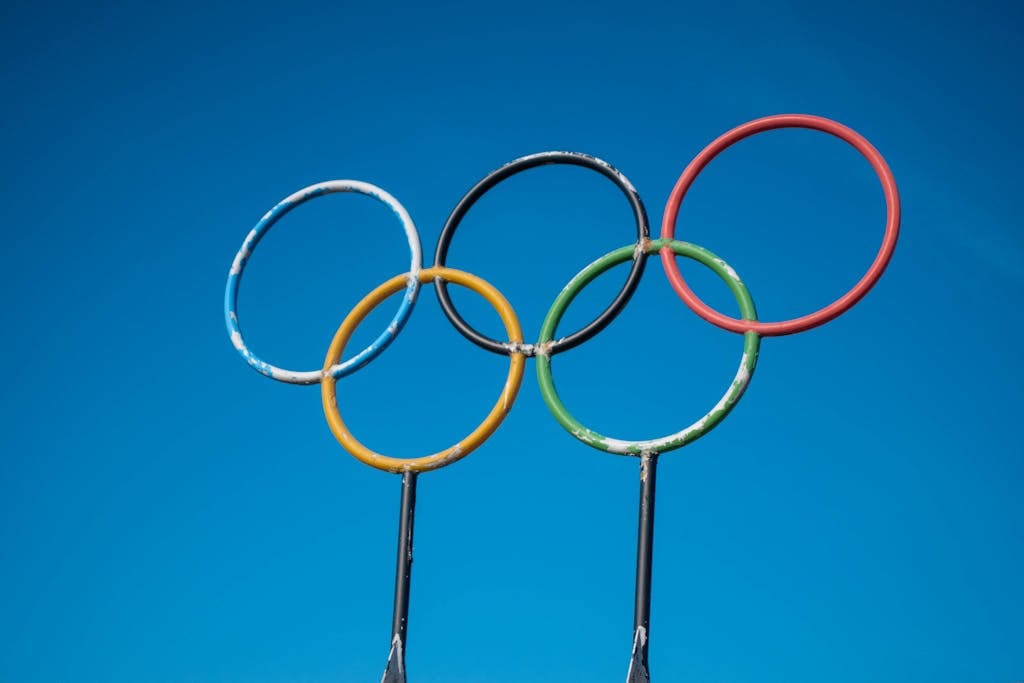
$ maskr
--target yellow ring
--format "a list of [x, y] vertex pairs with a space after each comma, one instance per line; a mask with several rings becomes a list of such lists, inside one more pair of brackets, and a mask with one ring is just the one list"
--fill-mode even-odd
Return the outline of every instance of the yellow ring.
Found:
[[[323, 408], [330, 429], [343, 448], [360, 461], [375, 468], [395, 473], [408, 471], [421, 472], [441, 468], [466, 456], [482, 444], [497, 428], [508, 414], [520, 388], [524, 372], [525, 356], [520, 352], [511, 352], [509, 373], [498, 400], [484, 421], [468, 436], [454, 445], [436, 453], [418, 458], [404, 459], [382, 455], [367, 448], [352, 435], [342, 419], [337, 406], [336, 379], [327, 372], [342, 357], [345, 346], [358, 326], [373, 309], [391, 295], [406, 288], [409, 275], [404, 273], [389, 280], [372, 291], [357, 304], [341, 324], [330, 345], [325, 362], [321, 388]], [[506, 328], [510, 341], [521, 344], [523, 340], [520, 324], [511, 306], [496, 288], [477, 276], [458, 270], [442, 267], [432, 267], [418, 272], [419, 283], [427, 283], [437, 278], [469, 288], [482, 296], [495, 308]]]

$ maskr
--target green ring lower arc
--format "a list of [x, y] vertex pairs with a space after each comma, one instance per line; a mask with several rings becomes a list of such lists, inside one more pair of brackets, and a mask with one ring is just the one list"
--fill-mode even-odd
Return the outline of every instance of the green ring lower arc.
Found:
[[[710, 431], [728, 415], [745, 392], [756, 366], [760, 345], [760, 335], [752, 331], [744, 333], [743, 353], [735, 376], [721, 398], [709, 412], [692, 424], [674, 433], [659, 438], [631, 441], [607, 437], [583, 425], [570, 414], [562, 402], [555, 389], [551, 365], [551, 357], [542, 350], [554, 340], [557, 327], [569, 305], [587, 285], [608, 269], [633, 258], [637, 245], [629, 245], [606, 254], [589, 265], [572, 278], [555, 300], [545, 317], [537, 346], [537, 378], [543, 399], [555, 419], [573, 436], [589, 446], [609, 453], [625, 455], [639, 455], [643, 453], [662, 453], [677, 449], [694, 441]], [[713, 253], [701, 247], [677, 240], [660, 239], [647, 242], [643, 248], [646, 255], [654, 254], [667, 245], [675, 254], [692, 259], [708, 267], [725, 282], [739, 305], [742, 320], [757, 321], [756, 311], [753, 300], [745, 285], [733, 269]]]

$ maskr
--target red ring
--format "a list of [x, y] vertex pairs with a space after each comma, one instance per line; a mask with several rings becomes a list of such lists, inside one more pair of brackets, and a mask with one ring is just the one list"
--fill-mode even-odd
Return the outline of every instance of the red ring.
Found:
[[745, 321], [726, 316], [712, 309], [695, 294], [682, 277], [671, 249], [666, 246], [660, 250], [661, 261], [673, 288], [688, 307], [705, 320], [719, 327], [738, 333], [753, 331], [764, 336], [779, 336], [806, 331], [830, 321], [850, 309], [874, 286], [888, 265], [896, 245], [900, 224], [900, 202], [894, 177], [884, 158], [865, 138], [846, 126], [822, 117], [798, 114], [785, 114], [760, 118], [737, 127], [716, 139], [691, 161], [678, 180], [668, 200], [662, 222], [661, 238], [675, 239], [675, 225], [682, 200], [699, 173], [720, 153], [738, 141], [761, 132], [775, 129], [795, 127], [817, 130], [831, 134], [852, 145], [871, 163], [883, 186], [887, 210], [887, 222], [882, 245], [868, 271], [852, 289], [832, 303], [814, 313], [790, 320], [778, 322]]

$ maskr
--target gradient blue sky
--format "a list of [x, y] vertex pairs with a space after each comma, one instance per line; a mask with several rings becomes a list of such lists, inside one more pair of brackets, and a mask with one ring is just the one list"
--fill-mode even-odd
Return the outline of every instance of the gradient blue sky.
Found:
[[[849, 315], [804, 336], [765, 340], [752, 388], [721, 428], [661, 461], [650, 662], [655, 682], [1005, 682], [1024, 680], [1024, 526], [1019, 295], [1024, 285], [1024, 234], [1021, 229], [1021, 10], [1007, 3], [812, 2], [638, 3], [328, 3], [10, 4], [0, 9], [4, 220], [0, 297], [5, 319], [0, 447], [0, 680], [4, 683], [293, 683], [377, 681], [386, 662], [399, 480], [361, 465], [338, 447], [323, 421], [318, 390], [272, 383], [244, 366], [223, 332], [221, 293], [231, 258], [247, 231], [276, 201], [302, 186], [336, 177], [372, 181], [399, 197], [419, 224], [428, 263], [445, 217], [462, 194], [489, 170], [516, 156], [552, 148], [583, 151], [610, 160], [638, 186], [656, 229], [668, 193], [687, 161], [718, 134], [753, 117], [791, 111], [831, 116], [867, 135], [893, 166], [904, 201], [903, 237], [881, 284]], [[623, 681], [630, 643], [638, 464], [579, 445], [549, 417], [529, 364], [519, 402], [497, 435], [469, 459], [421, 478], [408, 662], [411, 683]], [[764, 320], [800, 314], [831, 301], [859, 278], [882, 238], [882, 193], [866, 162], [834, 138], [805, 131], [779, 131], [746, 141], [711, 164], [683, 208], [678, 235], [716, 251], [745, 277]], [[734, 370], [742, 342], [701, 322], [675, 299], [654, 259], [634, 301], [604, 334], [554, 363], [565, 403], [594, 428], [625, 438], [655, 437], [689, 423], [715, 402]], [[336, 325], [360, 296], [407, 265], [400, 229], [389, 213], [364, 197], [329, 197], [292, 213], [258, 248], [241, 289], [242, 324], [255, 350], [283, 366], [317, 368]], [[605, 179], [575, 168], [542, 168], [509, 181], [475, 207], [453, 244], [449, 263], [493, 281], [515, 305], [529, 340], [559, 288], [589, 260], [633, 240], [627, 204]], [[496, 396], [506, 365], [457, 336], [426, 289], [405, 332], [384, 356], [338, 389], [349, 423], [364, 443], [406, 457], [442, 448], [473, 427]], [[625, 275], [616, 268], [570, 309], [566, 328], [600, 309]], [[701, 295], [731, 312], [728, 292], [699, 266], [683, 264]], [[455, 300], [479, 327], [500, 329], [487, 307], [461, 291]], [[359, 330], [369, 340], [393, 303]]]

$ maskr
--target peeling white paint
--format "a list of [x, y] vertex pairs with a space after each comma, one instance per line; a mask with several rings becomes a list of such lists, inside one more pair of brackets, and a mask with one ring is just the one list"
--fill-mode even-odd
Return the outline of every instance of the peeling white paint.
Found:
[[727, 263], [721, 259], [716, 259], [716, 263], [728, 274], [729, 278], [737, 282], [743, 283], [737, 272]]

